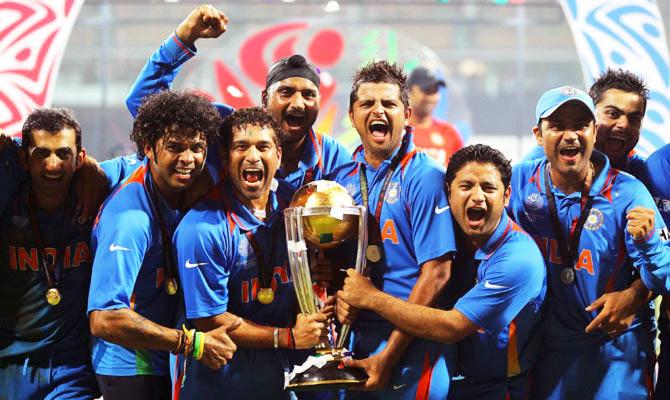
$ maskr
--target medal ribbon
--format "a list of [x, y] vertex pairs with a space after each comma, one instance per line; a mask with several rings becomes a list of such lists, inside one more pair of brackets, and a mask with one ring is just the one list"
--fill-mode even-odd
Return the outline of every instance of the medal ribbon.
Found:
[[161, 239], [164, 268], [165, 268], [165, 283], [172, 281], [176, 282], [177, 271], [171, 239], [173, 233], [169, 230], [160, 210], [160, 200], [157, 195], [156, 190], [151, 180], [150, 183], [147, 187], [151, 200], [151, 206], [152, 212], [158, 221], [161, 235]]
[[574, 265], [577, 258], [577, 253], [579, 246], [582, 229], [592, 207], [593, 201], [593, 197], [589, 195], [592, 178], [592, 170], [590, 169], [586, 178], [584, 188], [581, 194], [581, 213], [579, 218], [570, 237], [570, 243], [568, 244], [563, 234], [558, 216], [555, 198], [549, 181], [549, 164], [545, 170], [544, 181], [550, 214], [550, 218], [553, 230], [559, 245], [562, 263], [565, 269], [572, 269], [574, 272]]
[[[272, 272], [268, 269], [263, 250], [252, 231], [247, 231], [245, 234], [255, 253], [258, 261], [258, 265], [259, 277], [261, 288], [271, 288], [271, 282]], [[273, 246], [271, 244], [271, 251], [273, 250]]]
[[[400, 162], [406, 153], [409, 146], [410, 138], [411, 135], [408, 131], [403, 138], [402, 144], [399, 150], [393, 158], [385, 176], [381, 191], [377, 200], [374, 212], [375, 221], [369, 221], [369, 229], [373, 223], [379, 224], [385, 196], [387, 190], [394, 172], [400, 164]], [[361, 191], [361, 196], [364, 204], [369, 208], [369, 204], [368, 183], [366, 175], [366, 167], [364, 163], [360, 163], [359, 172], [359, 176]], [[369, 230], [372, 234], [370, 238], [372, 242], [381, 243], [381, 239], [379, 229], [379, 225], [374, 229]]]
[[72, 199], [69, 196], [65, 206], [64, 223], [63, 230], [61, 233], [56, 253], [50, 268], [47, 262], [47, 256], [41, 234], [36, 215], [36, 200], [33, 192], [29, 188], [28, 193], [29, 217], [32, 231], [39, 252], [39, 256], [47, 284], [50, 289], [57, 289], [62, 275], [62, 265], [64, 260], [65, 246], [71, 224], [71, 220], [73, 216], [70, 204]]

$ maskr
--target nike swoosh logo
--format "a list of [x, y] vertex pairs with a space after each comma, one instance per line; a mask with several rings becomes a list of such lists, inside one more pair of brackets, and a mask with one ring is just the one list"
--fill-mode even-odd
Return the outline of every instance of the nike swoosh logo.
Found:
[[435, 209], [435, 214], [439, 215], [440, 214], [449, 209], [449, 206], [446, 206], [441, 208], [438, 206], [436, 206]]
[[406, 384], [395, 384], [392, 386], [393, 390], [397, 390], [402, 388], [408, 385]]
[[199, 266], [205, 265], [209, 264], [205, 262], [195, 263], [191, 263], [190, 260], [187, 260], [185, 264], [185, 267], [189, 269], [192, 268], [198, 267]]
[[487, 279], [484, 283], [485, 288], [490, 289], [507, 289], [508, 287], [500, 285], [492, 284]]
[[130, 251], [131, 249], [124, 247], [115, 245], [114, 243], [110, 244], [109, 250], [110, 252], [119, 251]]

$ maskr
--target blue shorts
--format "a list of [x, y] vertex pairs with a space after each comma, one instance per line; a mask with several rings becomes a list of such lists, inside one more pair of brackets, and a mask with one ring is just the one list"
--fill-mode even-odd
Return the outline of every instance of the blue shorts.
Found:
[[531, 399], [572, 399], [576, 400], [647, 399], [652, 391], [654, 354], [652, 343], [653, 330], [643, 325], [616, 338], [603, 343], [581, 346], [558, 346], [544, 345], [537, 366], [534, 368]]
[[0, 359], [0, 399], [22, 400], [33, 399], [57, 400], [74, 399], [96, 399], [101, 395], [89, 360], [89, 356], [87, 352], [85, 357], [73, 360], [63, 361], [58, 361], [51, 357], [44, 357], [40, 359], [28, 357], [24, 358]]
[[[415, 399], [419, 400], [428, 399], [446, 399], [450, 384], [450, 368], [455, 367], [456, 350], [455, 346], [414, 339], [394, 368], [387, 388], [379, 391], [371, 392], [350, 391], [346, 393], [346, 399]], [[386, 323], [366, 324], [359, 324], [353, 339], [353, 357], [357, 359], [365, 358], [378, 353], [384, 349], [393, 327]]]
[[448, 400], [468, 400], [472, 399], [483, 400], [527, 400], [530, 395], [530, 381], [528, 372], [516, 376], [495, 380], [490, 380], [476, 381], [468, 378], [458, 379], [452, 379]]

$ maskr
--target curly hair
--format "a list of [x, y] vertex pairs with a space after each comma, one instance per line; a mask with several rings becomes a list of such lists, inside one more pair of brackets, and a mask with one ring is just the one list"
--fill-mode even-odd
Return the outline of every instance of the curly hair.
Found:
[[225, 119], [221, 127], [221, 133], [223, 149], [227, 153], [230, 149], [233, 137], [233, 129], [249, 125], [254, 126], [266, 127], [273, 130], [273, 140], [276, 146], [280, 148], [283, 138], [283, 134], [279, 125], [273, 117], [265, 110], [259, 107], [251, 107], [236, 110]]
[[74, 130], [76, 147], [77, 151], [80, 151], [82, 146], [81, 131], [81, 127], [72, 110], [65, 108], [38, 108], [29, 114], [22, 127], [22, 146], [26, 151], [33, 144], [33, 131], [38, 130], [42, 130], [54, 134], [68, 128]]
[[162, 138], [187, 129], [192, 129], [193, 135], [202, 134], [209, 145], [217, 138], [221, 122], [221, 118], [218, 112], [209, 100], [191, 91], [182, 91], [164, 90], [145, 97], [134, 121], [130, 139], [136, 144], [138, 158], [143, 159], [145, 155], [144, 148], [148, 144], [151, 148], [155, 147], [156, 142]]
[[447, 168], [445, 182], [448, 189], [454, 180], [456, 175], [468, 162], [489, 163], [493, 164], [500, 174], [504, 188], [508, 187], [511, 181], [512, 169], [510, 161], [499, 151], [487, 145], [481, 144], [475, 144], [463, 148], [454, 153], [451, 157]]
[[399, 88], [401, 100], [406, 109], [409, 107], [409, 100], [407, 78], [402, 69], [398, 64], [389, 62], [384, 59], [379, 61], [373, 61], [369, 63], [357, 70], [353, 78], [353, 82], [349, 98], [349, 109], [351, 112], [353, 105], [357, 100], [358, 90], [363, 83], [387, 83], [396, 84]]
[[643, 102], [643, 109], [646, 110], [646, 106], [649, 95], [648, 89], [643, 79], [629, 71], [625, 71], [621, 69], [609, 69], [609, 68], [599, 76], [594, 82], [589, 90], [589, 94], [596, 105], [601, 101], [605, 92], [610, 89], [618, 89], [627, 92], [639, 95]]

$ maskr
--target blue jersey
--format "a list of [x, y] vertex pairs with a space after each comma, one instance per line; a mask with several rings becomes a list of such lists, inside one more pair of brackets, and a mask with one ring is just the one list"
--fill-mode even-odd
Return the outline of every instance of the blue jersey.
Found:
[[[511, 185], [513, 189], [508, 212], [537, 242], [547, 264], [550, 293], [546, 323], [548, 341], [558, 344], [575, 345], [607, 340], [606, 334], [599, 331], [590, 335], [584, 334], [584, 329], [600, 311], [586, 312], [585, 307], [607, 292], [624, 290], [629, 287], [634, 270], [638, 270], [645, 285], [652, 290], [667, 292], [667, 271], [670, 261], [670, 256], [658, 233], [666, 227], [657, 211], [655, 230], [645, 240], [634, 240], [626, 229], [626, 215], [631, 208], [641, 206], [656, 210], [653, 200], [642, 183], [630, 175], [611, 168], [605, 155], [595, 151], [591, 159], [602, 166], [600, 173], [594, 177], [589, 196], [593, 197], [592, 209], [584, 224], [574, 267], [575, 275], [573, 284], [563, 284], [560, 275], [563, 268], [559, 246], [552, 227], [544, 184], [547, 162], [546, 158], [515, 165]], [[552, 185], [563, 236], [567, 237], [581, 212], [581, 192], [566, 195]], [[648, 307], [640, 311], [630, 330], [638, 329], [642, 323], [649, 323], [652, 315]]]
[[0, 192], [0, 214], [3, 212], [13, 195], [19, 187], [21, 183], [28, 179], [28, 172], [20, 165], [18, 158], [18, 150], [21, 145], [20, 140], [14, 139], [11, 144], [4, 147], [0, 152], [0, 187], [4, 188]]
[[[176, 76], [184, 63], [196, 55], [197, 49], [188, 47], [173, 33], [151, 56], [143, 68], [126, 99], [127, 106], [131, 114], [135, 116], [143, 98], [149, 94], [162, 90], [170, 88]], [[284, 187], [294, 191], [305, 184], [329, 174], [338, 166], [351, 161], [351, 157], [348, 151], [335, 139], [327, 135], [310, 130], [309, 134], [299, 161], [297, 170], [287, 174], [279, 169], [276, 176], [290, 183], [290, 187]], [[220, 175], [216, 172], [220, 167], [218, 151], [210, 151], [207, 160], [207, 167], [215, 183]], [[234, 108], [219, 102], [212, 102], [223, 119], [232, 112]]]
[[[451, 216], [444, 188], [445, 175], [444, 168], [426, 154], [417, 150], [412, 141], [412, 135], [409, 131], [403, 138], [403, 145], [396, 152], [406, 146], [406, 151], [392, 175], [385, 193], [378, 223], [384, 256], [379, 263], [367, 263], [371, 278], [376, 287], [396, 297], [407, 300], [419, 276], [422, 264], [456, 250]], [[393, 393], [381, 392], [376, 394], [383, 397], [412, 397], [423, 390], [435, 394], [441, 390], [445, 397], [448, 378], [442, 354], [451, 357], [454, 347], [415, 339], [396, 366], [391, 384], [404, 388]], [[354, 153], [354, 161], [339, 168], [330, 178], [343, 185], [350, 193], [357, 204], [363, 204], [359, 171], [364, 168], [369, 189], [367, 206], [370, 214], [375, 215], [377, 202], [394, 155], [375, 169], [365, 161], [364, 149], [360, 146]], [[356, 359], [382, 351], [393, 327], [376, 314], [362, 311], [354, 325], [353, 349]], [[444, 388], [434, 388], [433, 384], [445, 384]]]
[[108, 179], [110, 190], [114, 190], [122, 181], [136, 170], [142, 163], [137, 157], [136, 152], [130, 155], [117, 157], [101, 162], [100, 166], [104, 171]]
[[61, 271], [61, 277], [56, 277], [62, 301], [56, 306], [49, 305], [45, 297], [49, 287], [43, 270], [38, 242], [31, 226], [28, 197], [28, 183], [11, 199], [0, 220], [0, 296], [2, 303], [0, 310], [0, 361], [6, 357], [27, 356], [38, 358], [40, 354], [45, 355], [56, 353], [61, 357], [79, 353], [88, 346], [88, 321], [86, 317], [86, 302], [91, 272], [92, 255], [89, 245], [91, 224], [79, 224], [74, 214], [75, 201], [73, 196], [69, 197], [65, 205], [54, 213], [48, 213], [36, 207], [36, 219], [45, 254], [59, 264], [55, 272]]
[[459, 344], [459, 364], [464, 375], [478, 382], [486, 380], [499, 380], [525, 373], [533, 365], [536, 358], [538, 342], [535, 338], [540, 319], [540, 309], [546, 293], [546, 275], [544, 261], [540, 252], [532, 238], [507, 217], [504, 213], [496, 229], [484, 246], [475, 252], [473, 261], [464, 266], [456, 262], [455, 269], [475, 269], [476, 283], [464, 296], [459, 299], [454, 307], [481, 329], [471, 335]]
[[[154, 203], [149, 192], [152, 182], [146, 158], [140, 167], [127, 178], [104, 203], [93, 227], [92, 245], [95, 256], [88, 308], [89, 313], [96, 310], [111, 310], [127, 308], [160, 325], [173, 327], [178, 300], [176, 296], [169, 296], [164, 288], [165, 274], [160, 226], [154, 210], [160, 210], [169, 231], [173, 231], [182, 216], [180, 212], [170, 208], [157, 192], [158, 205]], [[92, 354], [93, 366], [97, 374], [117, 376], [150, 375], [168, 375], [168, 352], [131, 349], [94, 337]]]
[[[651, 154], [647, 160], [645, 167], [648, 178], [648, 187], [661, 214], [666, 224], [670, 224], [670, 143]], [[665, 238], [670, 239], [665, 231]]]
[[[212, 317], [228, 312], [260, 325], [278, 327], [292, 326], [298, 310], [289, 270], [282, 209], [275, 194], [271, 192], [269, 199], [272, 211], [265, 222], [259, 221], [246, 206], [239, 202], [233, 193], [230, 183], [225, 181], [215, 187], [208, 196], [187, 213], [177, 229], [174, 236], [181, 281], [184, 289], [186, 314], [187, 319]], [[187, 369], [186, 383], [181, 393], [187, 397], [190, 392], [215, 398], [244, 397], [251, 393], [273, 398], [287, 395], [283, 390], [286, 362], [284, 349], [239, 349], [232, 360], [219, 371], [213, 371], [200, 363], [192, 363]], [[259, 268], [264, 264], [270, 286], [275, 293], [273, 302], [266, 305], [258, 302], [257, 293], [262, 284]], [[252, 244], [254, 239], [265, 254], [257, 254]], [[263, 257], [263, 264], [258, 260]]]

